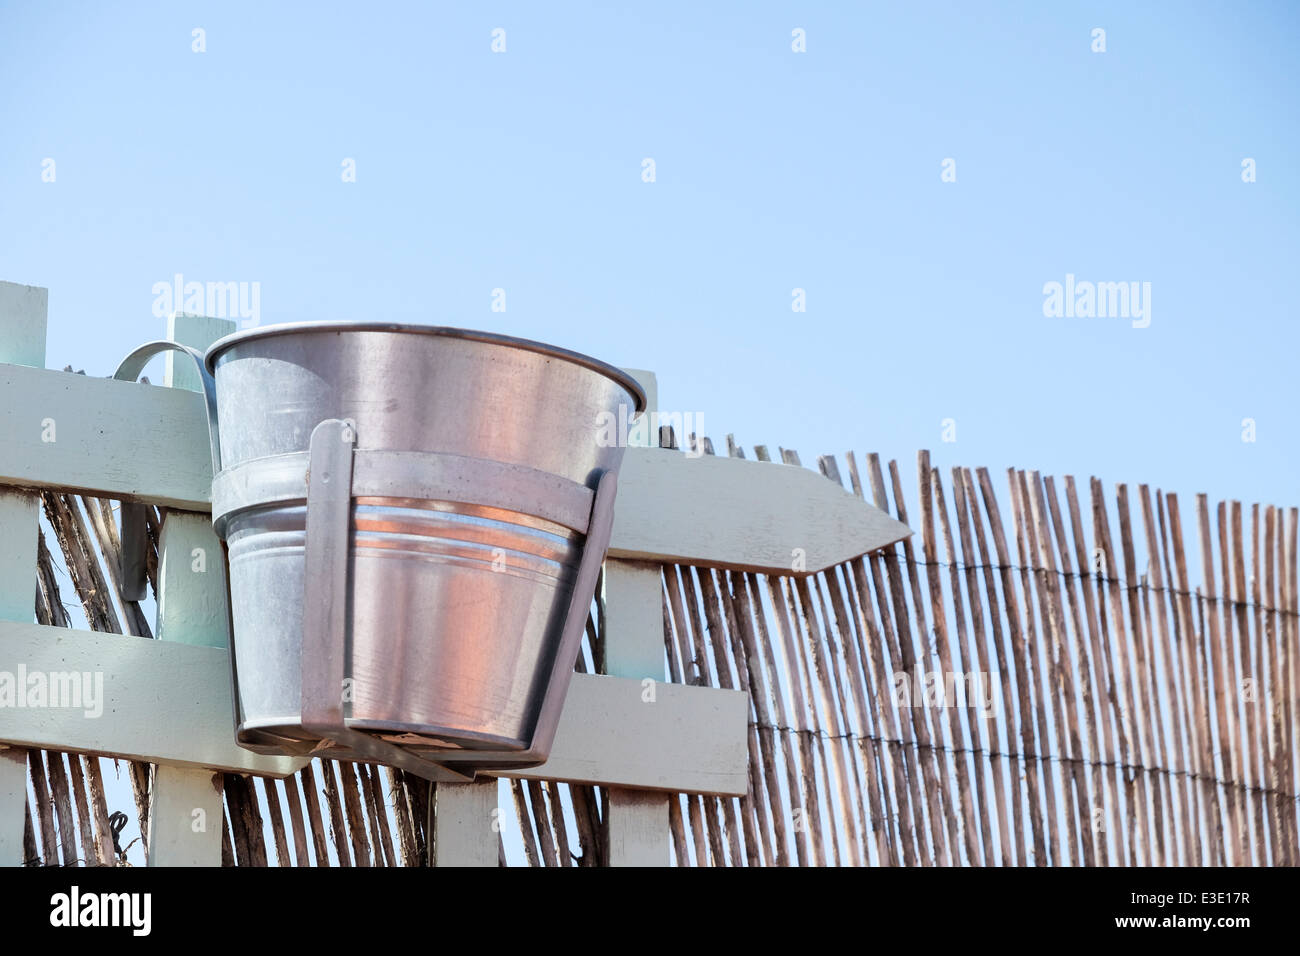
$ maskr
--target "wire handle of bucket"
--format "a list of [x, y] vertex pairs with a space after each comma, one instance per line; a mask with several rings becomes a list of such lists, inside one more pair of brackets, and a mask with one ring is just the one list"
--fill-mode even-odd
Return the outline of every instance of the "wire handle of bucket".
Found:
[[[164, 352], [175, 351], [188, 355], [193, 362], [201, 383], [206, 406], [213, 475], [220, 471], [221, 455], [218, 430], [215, 381], [205, 366], [202, 353], [173, 341], [159, 340], [140, 345], [122, 360], [113, 376], [115, 380], [135, 382], [151, 359]], [[124, 501], [121, 507], [120, 595], [126, 601], [142, 601], [147, 595], [146, 557], [147, 551], [147, 507], [141, 503]]]

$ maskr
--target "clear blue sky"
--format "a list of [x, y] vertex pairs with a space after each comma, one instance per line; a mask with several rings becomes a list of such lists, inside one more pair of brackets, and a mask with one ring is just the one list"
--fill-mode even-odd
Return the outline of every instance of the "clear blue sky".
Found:
[[[552, 342], [659, 374], [663, 408], [703, 414], [705, 433], [819, 453], [875, 450], [901, 459], [910, 490], [915, 449], [931, 447], [939, 465], [1024, 466], [1294, 506], [1300, 422], [1296, 418], [1297, 5], [1279, 3], [654, 4], [576, 4], [0, 3], [0, 277], [50, 288], [49, 363], [107, 376], [125, 351], [161, 332], [152, 287], [181, 272], [187, 280], [259, 282], [261, 323], [313, 319], [394, 319], [493, 329]], [[1151, 282], [1151, 323], [1043, 316], [1044, 282], [1079, 280]], [[940, 182], [942, 159], [956, 160], [957, 183]], [[507, 312], [490, 311], [492, 289], [506, 289]], [[1257, 442], [1240, 441], [1244, 417], [1257, 420]], [[1258, 182], [1241, 182], [1244, 157], [1256, 159]], [[791, 312], [793, 288], [806, 289], [807, 313]], [[941, 443], [942, 419], [956, 419], [956, 443]], [[1106, 53], [1092, 53], [1092, 28], [1106, 29]], [[793, 28], [806, 30], [807, 53], [791, 52]], [[193, 28], [206, 30], [206, 53], [191, 52]], [[356, 183], [341, 182], [343, 159], [356, 159]], [[506, 53], [490, 51], [495, 27], [506, 29]], [[641, 181], [645, 157], [656, 160], [656, 182]], [[43, 159], [55, 159], [56, 181], [41, 181]]]
[[[1294, 505], [1300, 425], [1295, 412], [1298, 216], [1297, 5], [1278, 3], [619, 4], [617, 10], [577, 4], [0, 3], [0, 278], [50, 288], [49, 363], [107, 376], [130, 347], [161, 334], [153, 285], [172, 280], [259, 283], [261, 324], [314, 319], [386, 319], [484, 328], [540, 339], [659, 373], [662, 408], [702, 415], [706, 434], [798, 448], [805, 460], [851, 448], [900, 458], [910, 494], [916, 448], [930, 447], [938, 465], [1018, 466], [1159, 485], [1183, 493]], [[1070, 274], [1081, 280], [1151, 282], [1151, 326], [1135, 330], [1126, 319], [1044, 318], [1043, 285]], [[807, 312], [791, 312], [792, 289], [806, 290]], [[492, 29], [506, 30], [506, 53], [491, 52]], [[1257, 442], [1240, 440], [1245, 417], [1257, 420]], [[1244, 158], [1256, 160], [1257, 183], [1241, 182]], [[490, 311], [494, 288], [506, 290], [507, 312]], [[941, 421], [955, 419], [957, 442], [942, 443]], [[806, 30], [807, 53], [791, 51], [793, 29]], [[957, 182], [940, 182], [944, 159], [956, 160]], [[1095, 27], [1106, 30], [1106, 53], [1091, 52]], [[356, 183], [341, 181], [344, 159], [356, 160]], [[643, 159], [656, 161], [656, 182], [642, 182]], [[206, 53], [192, 52], [194, 28], [205, 30]], [[43, 160], [54, 159], [55, 182], [42, 181]]]

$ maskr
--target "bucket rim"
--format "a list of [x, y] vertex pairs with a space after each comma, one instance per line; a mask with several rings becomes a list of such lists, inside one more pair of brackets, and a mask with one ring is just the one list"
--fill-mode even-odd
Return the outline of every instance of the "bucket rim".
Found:
[[646, 392], [634, 377], [616, 366], [582, 353], [538, 341], [496, 333], [454, 327], [370, 321], [332, 321], [324, 320], [272, 324], [233, 332], [213, 342], [205, 353], [204, 364], [208, 372], [215, 375], [215, 363], [219, 354], [234, 346], [253, 339], [307, 332], [344, 332], [357, 331], [410, 333], [448, 337], [512, 347], [535, 352], [579, 365], [613, 380], [626, 389], [634, 398], [637, 414], [645, 412], [647, 407]]

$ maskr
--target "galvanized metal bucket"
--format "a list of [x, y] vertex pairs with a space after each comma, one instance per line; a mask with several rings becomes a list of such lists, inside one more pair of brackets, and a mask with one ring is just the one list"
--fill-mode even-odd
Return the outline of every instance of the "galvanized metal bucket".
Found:
[[540, 764], [549, 752], [609, 537], [622, 442], [599, 441], [602, 414], [624, 422], [645, 408], [645, 395], [630, 375], [594, 359], [543, 344], [480, 332], [408, 325], [307, 323], [260, 328], [225, 337], [207, 350], [205, 383], [215, 394], [220, 469], [213, 484], [213, 526], [228, 545], [238, 741], [262, 752], [309, 753], [395, 764], [436, 780], [472, 777], [474, 770]]

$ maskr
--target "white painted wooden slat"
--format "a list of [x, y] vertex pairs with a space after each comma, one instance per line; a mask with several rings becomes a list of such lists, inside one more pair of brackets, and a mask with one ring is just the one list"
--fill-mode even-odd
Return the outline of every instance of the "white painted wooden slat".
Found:
[[0, 619], [30, 622], [35, 619], [37, 583], [37, 569], [39, 498], [32, 494], [0, 486], [0, 557]]
[[490, 778], [465, 784], [439, 783], [433, 788], [436, 805], [433, 850], [433, 865], [439, 867], [494, 867], [498, 865], [498, 787], [496, 779]]
[[642, 702], [644, 688], [640, 680], [598, 675], [574, 674], [549, 761], [539, 767], [501, 774], [513, 777], [649, 789], [740, 796], [746, 792], [748, 698], [743, 692], [665, 683], [657, 685], [655, 707]]
[[909, 528], [817, 473], [800, 467], [719, 456], [692, 457], [672, 450], [628, 448], [621, 471], [610, 556], [778, 573], [814, 573], [911, 536]]
[[[220, 541], [212, 528], [210, 515], [201, 509], [194, 513], [170, 511], [164, 520], [159, 548], [158, 638], [213, 647], [227, 648], [229, 623], [225, 559]], [[202, 351], [219, 338], [236, 330], [234, 321], [178, 312], [168, 318], [168, 339]], [[172, 388], [198, 393], [202, 388], [196, 372], [189, 360], [173, 363], [177, 353], [167, 352], [166, 384]]]
[[221, 545], [213, 530], [208, 515], [173, 511], [168, 513], [164, 521], [159, 546], [157, 621], [157, 639], [221, 648], [228, 647], [228, 614], [225, 558]]
[[[651, 563], [612, 559], [606, 562], [604, 580], [605, 630], [604, 634], [606, 673], [632, 679], [643, 684], [640, 699], [642, 708], [657, 709], [665, 670], [662, 604], [661, 566]], [[666, 866], [670, 865], [669, 797], [621, 788], [610, 788], [608, 810], [609, 866]], [[746, 740], [742, 728], [740, 741]]]
[[86, 707], [0, 708], [0, 742], [13, 742], [40, 748], [91, 752], [157, 763], [284, 776], [302, 767], [303, 759], [264, 756], [239, 748], [234, 741], [228, 655], [224, 649], [96, 632], [18, 623], [0, 623], [0, 671], [90, 674], [93, 694], [96, 680], [102, 678], [102, 699], [91, 703], [90, 714], [102, 706], [100, 716], [88, 716]]
[[0, 365], [0, 483], [81, 490], [102, 497], [126, 497], [196, 512], [210, 509], [211, 455], [203, 397], [189, 391], [13, 365]]
[[23, 839], [27, 801], [27, 750], [19, 747], [6, 748], [0, 743], [0, 866], [22, 866], [24, 862]]
[[192, 769], [160, 765], [154, 770], [153, 794], [149, 818], [148, 866], [221, 866], [222, 799], [221, 775], [206, 769]]
[[624, 867], [661, 867], [670, 865], [669, 855], [671, 849], [668, 825], [668, 801], [675, 798], [648, 791], [612, 789], [610, 795], [608, 846], [610, 865]]
[[[31, 670], [103, 673], [103, 715], [88, 719], [80, 708], [0, 709], [0, 743], [117, 755], [157, 763], [281, 777], [300, 769], [303, 759], [258, 755], [235, 746], [232, 732], [228, 656], [223, 649], [30, 624], [0, 623], [0, 669], [14, 672], [21, 665]], [[657, 687], [655, 706], [643, 704], [640, 680], [575, 673], [560, 721], [550, 760], [537, 768], [504, 772], [501, 776], [675, 791], [742, 795], [746, 788], [746, 697], [742, 692], [662, 683]]]
[[663, 629], [661, 565], [650, 562], [611, 559], [606, 562], [602, 598], [605, 609], [605, 657], [606, 673], [615, 676], [664, 682], [665, 676], [665, 651]]
[[[610, 557], [737, 568], [765, 572], [817, 571], [906, 538], [912, 532], [905, 526], [810, 469], [717, 456], [692, 457], [669, 450], [628, 447], [622, 467]], [[192, 511], [210, 510], [211, 470], [204, 403], [197, 393], [0, 364], [0, 484], [83, 489], [102, 496], [131, 497]], [[57, 442], [42, 442], [41, 420], [48, 416], [57, 420]]]
[[0, 280], [0, 362], [43, 369], [46, 360], [48, 289]]
[[[29, 623], [34, 620], [37, 577], [39, 499], [36, 495], [0, 486], [0, 606], [0, 619]], [[13, 367], [32, 366], [42, 370], [45, 360], [48, 294], [46, 289], [0, 281], [0, 362], [11, 363]], [[24, 863], [23, 844], [27, 790], [27, 750], [19, 748], [0, 749], [0, 866], [19, 866]], [[0, 723], [5, 713], [0, 709]]]

